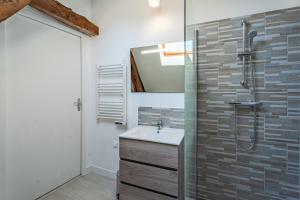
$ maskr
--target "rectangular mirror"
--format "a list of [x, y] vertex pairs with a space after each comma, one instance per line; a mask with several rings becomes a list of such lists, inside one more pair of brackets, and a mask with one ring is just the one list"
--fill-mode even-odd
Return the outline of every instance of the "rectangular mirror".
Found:
[[157, 45], [135, 48], [131, 48], [131, 70], [132, 92], [162, 93], [184, 93], [184, 48], [185, 50], [184, 42], [177, 42], [173, 43], [165, 43]]

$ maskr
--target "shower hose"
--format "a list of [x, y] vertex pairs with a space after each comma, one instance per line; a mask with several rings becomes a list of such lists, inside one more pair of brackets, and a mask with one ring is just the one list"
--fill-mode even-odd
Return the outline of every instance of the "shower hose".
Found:
[[[239, 144], [239, 137], [238, 139], [239, 133], [237, 119], [238, 105], [234, 105], [234, 132], [237, 149], [241, 151], [250, 151], [254, 149], [257, 138], [257, 105], [255, 105], [253, 106], [254, 118], [253, 131], [251, 135], [250, 136], [250, 144], [247, 146], [243, 146]], [[252, 92], [253, 101], [256, 102], [257, 102], [256, 85], [256, 83], [254, 71], [254, 66], [252, 62], [252, 56], [250, 56], [249, 61], [250, 61], [251, 75]]]

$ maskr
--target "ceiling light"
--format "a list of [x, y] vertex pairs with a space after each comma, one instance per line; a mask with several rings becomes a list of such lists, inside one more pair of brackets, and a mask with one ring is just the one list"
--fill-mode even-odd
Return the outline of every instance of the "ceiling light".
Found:
[[159, 7], [160, 3], [160, 0], [148, 0], [149, 2], [150, 7]]

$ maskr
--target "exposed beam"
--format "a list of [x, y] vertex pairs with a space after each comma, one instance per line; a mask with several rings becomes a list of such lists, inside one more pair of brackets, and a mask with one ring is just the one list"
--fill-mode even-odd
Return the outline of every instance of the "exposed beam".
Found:
[[72, 9], [66, 7], [57, 1], [55, 0], [32, 0], [30, 4], [30, 6], [46, 14], [67, 25], [72, 28], [90, 36], [95, 36], [99, 35], [99, 28], [94, 24], [84, 17], [72, 11]]
[[0, 0], [0, 22], [1, 22], [5, 20], [16, 13], [23, 8], [28, 5], [31, 1], [32, 0]]

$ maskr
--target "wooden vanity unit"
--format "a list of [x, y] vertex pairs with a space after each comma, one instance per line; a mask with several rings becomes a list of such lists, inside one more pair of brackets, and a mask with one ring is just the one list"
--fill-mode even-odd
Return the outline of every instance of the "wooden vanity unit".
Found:
[[183, 188], [183, 133], [181, 138], [177, 138], [175, 143], [169, 144], [161, 142], [156, 142], [127, 137], [120, 137], [120, 200], [127, 200], [183, 200], [184, 193]]

